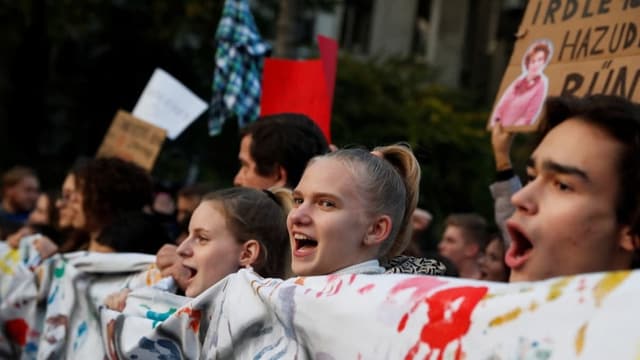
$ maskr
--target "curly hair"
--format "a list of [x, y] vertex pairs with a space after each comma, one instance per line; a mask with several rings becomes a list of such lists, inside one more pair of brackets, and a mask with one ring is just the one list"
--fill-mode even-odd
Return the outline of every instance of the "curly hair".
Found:
[[539, 42], [526, 54], [525, 59], [525, 66], [528, 67], [532, 57], [538, 52], [543, 52], [545, 56], [545, 63], [549, 56], [551, 50], [549, 46], [546, 42]]
[[152, 200], [153, 188], [151, 176], [142, 168], [130, 162], [117, 158], [99, 158], [88, 161], [72, 170], [78, 189], [83, 196], [82, 206], [87, 222], [84, 227], [89, 231], [102, 229], [105, 225], [109, 224], [118, 213], [129, 211], [141, 210], [145, 205], [149, 205]]

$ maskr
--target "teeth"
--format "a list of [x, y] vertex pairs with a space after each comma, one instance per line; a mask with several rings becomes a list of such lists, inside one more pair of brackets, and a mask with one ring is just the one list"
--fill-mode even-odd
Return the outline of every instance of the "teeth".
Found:
[[310, 240], [310, 238], [305, 235], [301, 234], [294, 234], [294, 239], [299, 240]]

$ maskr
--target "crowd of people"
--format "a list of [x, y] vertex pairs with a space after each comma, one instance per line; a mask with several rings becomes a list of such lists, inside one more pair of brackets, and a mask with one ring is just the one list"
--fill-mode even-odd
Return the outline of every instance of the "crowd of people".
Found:
[[[495, 202], [495, 227], [477, 213], [449, 214], [435, 256], [424, 256], [416, 246], [416, 235], [432, 221], [429, 212], [417, 207], [421, 168], [410, 147], [402, 143], [367, 149], [358, 148], [336, 149], [328, 144], [319, 128], [306, 115], [284, 114], [263, 117], [243, 130], [238, 157], [240, 165], [233, 188], [214, 189], [206, 184], [188, 184], [174, 195], [154, 192], [151, 176], [137, 165], [115, 158], [96, 158], [79, 163], [69, 170], [60, 190], [40, 191], [36, 171], [20, 165], [6, 171], [2, 179], [2, 200], [0, 210], [0, 234], [6, 248], [18, 249], [29, 240], [39, 255], [38, 264], [28, 264], [33, 268], [53, 257], [79, 251], [110, 253], [144, 253], [154, 255], [156, 269], [175, 284], [172, 293], [193, 299], [241, 268], [250, 268], [265, 279], [350, 274], [406, 274], [455, 277], [496, 282], [535, 281], [576, 274], [633, 269], [638, 265], [640, 238], [640, 106], [619, 97], [596, 95], [582, 98], [554, 97], [546, 99], [546, 111], [539, 141], [527, 164], [527, 182], [523, 185], [511, 165], [510, 152], [514, 134], [506, 132], [498, 122], [492, 129], [491, 140], [496, 169], [495, 182], [486, 182]], [[123, 312], [132, 289], [128, 286], [103, 298], [105, 308]]]

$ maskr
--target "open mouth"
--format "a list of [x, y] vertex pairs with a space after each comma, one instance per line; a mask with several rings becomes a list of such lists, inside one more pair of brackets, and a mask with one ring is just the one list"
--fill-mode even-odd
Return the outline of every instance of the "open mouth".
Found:
[[182, 266], [189, 271], [189, 281], [193, 279], [197, 273], [197, 269], [195, 269], [185, 265]]
[[312, 238], [306, 235], [297, 233], [293, 235], [294, 241], [294, 252], [296, 255], [303, 256], [314, 250], [318, 246], [318, 242]]
[[506, 253], [505, 260], [506, 264], [512, 269], [520, 268], [527, 260], [533, 248], [533, 244], [525, 233], [516, 224], [507, 222], [507, 229], [511, 238], [511, 243]]

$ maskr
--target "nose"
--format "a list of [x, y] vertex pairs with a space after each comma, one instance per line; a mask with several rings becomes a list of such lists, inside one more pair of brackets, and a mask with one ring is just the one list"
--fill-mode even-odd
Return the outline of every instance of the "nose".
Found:
[[538, 210], [536, 197], [535, 180], [530, 182], [522, 188], [511, 197], [511, 202], [515, 207], [517, 212], [519, 212], [530, 215], [535, 214]]
[[190, 234], [190, 236], [180, 243], [180, 244], [177, 249], [177, 254], [181, 257], [189, 257], [193, 255], [193, 251], [192, 246], [193, 238]]
[[288, 217], [288, 221], [289, 225], [302, 225], [309, 224], [311, 220], [308, 207], [305, 202], [295, 207], [289, 212]]
[[241, 173], [243, 169], [239, 169], [235, 177], [233, 182], [235, 187], [242, 187], [243, 185], [243, 178]]

